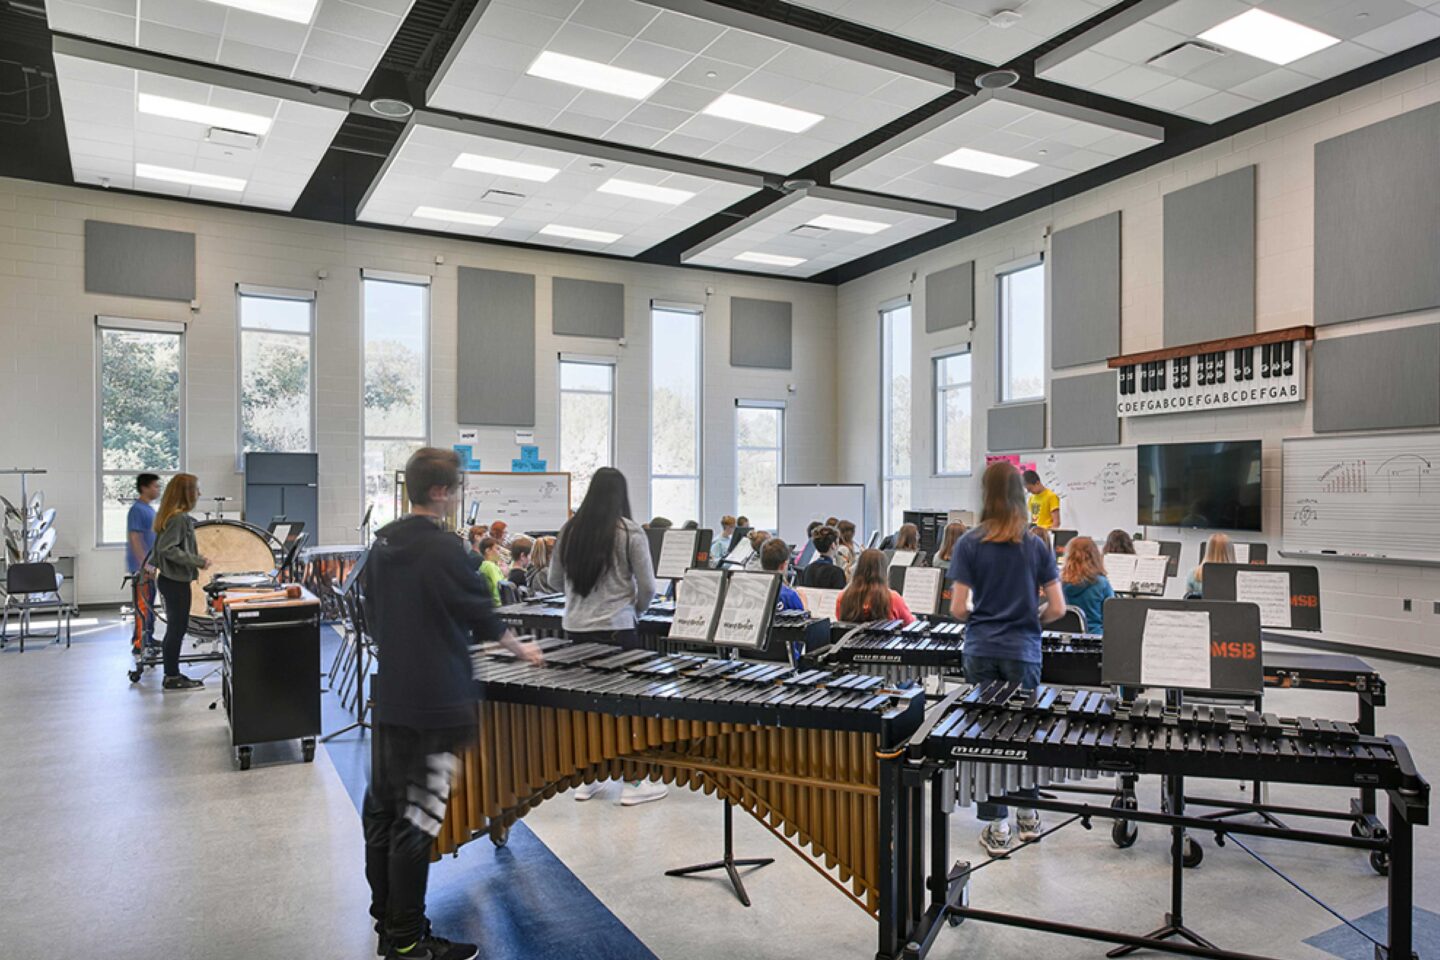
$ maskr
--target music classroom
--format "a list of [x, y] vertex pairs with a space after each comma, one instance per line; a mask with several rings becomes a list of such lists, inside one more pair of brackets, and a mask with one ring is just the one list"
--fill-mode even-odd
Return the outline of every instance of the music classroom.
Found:
[[1440, 840], [1429, 827], [1440, 690], [1440, 3], [1415, 0], [0, 0], [0, 877], [0, 958], [247, 960], [937, 960], [1165, 955], [1229, 960], [1440, 959]]

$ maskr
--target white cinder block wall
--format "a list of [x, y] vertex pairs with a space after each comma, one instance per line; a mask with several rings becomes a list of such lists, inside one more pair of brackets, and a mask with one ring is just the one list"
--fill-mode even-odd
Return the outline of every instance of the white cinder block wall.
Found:
[[[80, 602], [119, 600], [124, 561], [119, 548], [97, 548], [95, 315], [187, 322], [185, 466], [199, 476], [205, 495], [243, 496], [243, 478], [236, 471], [237, 364], [236, 283], [317, 290], [316, 390], [322, 543], [353, 543], [361, 512], [361, 410], [360, 271], [365, 268], [432, 276], [430, 440], [441, 447], [457, 442], [456, 402], [457, 266], [479, 266], [537, 275], [537, 445], [553, 469], [558, 461], [557, 355], [561, 352], [617, 356], [617, 465], [629, 476], [636, 515], [649, 515], [649, 305], [651, 298], [704, 304], [703, 505], [708, 524], [735, 509], [734, 400], [787, 400], [786, 479], [799, 482], [825, 482], [836, 472], [835, 290], [825, 286], [621, 262], [323, 223], [54, 185], [0, 179], [0, 431], [0, 467], [43, 467], [50, 472], [38, 484], [58, 511], [58, 554], [77, 556]], [[86, 294], [83, 281], [83, 223], [88, 218], [197, 233], [198, 312], [186, 304]], [[732, 295], [793, 302], [793, 371], [734, 369], [729, 366], [729, 305]], [[550, 279], [556, 275], [625, 283], [627, 344], [552, 335]], [[483, 428], [477, 453], [486, 469], [506, 470], [517, 453], [513, 428]], [[0, 476], [0, 492], [15, 500], [19, 482]]]
[[[1440, 62], [1409, 70], [841, 286], [838, 303], [839, 360], [844, 378], [839, 444], [839, 481], [865, 482], [871, 490], [870, 516], [877, 516], [880, 465], [879, 304], [910, 292], [914, 302], [913, 503], [921, 508], [977, 507], [979, 476], [987, 450], [985, 411], [997, 398], [995, 266], [1048, 248], [1048, 233], [1117, 210], [1122, 211], [1122, 352], [1131, 353], [1162, 347], [1162, 197], [1169, 192], [1246, 165], [1257, 165], [1257, 329], [1263, 331], [1313, 322], [1313, 148], [1317, 142], [1440, 100]], [[1440, 617], [1433, 612], [1440, 597], [1440, 568], [1333, 561], [1320, 563], [1325, 639], [1440, 656]], [[1263, 442], [1265, 498], [1263, 538], [1275, 552], [1281, 545], [1281, 441], [1313, 434], [1310, 402], [1254, 410], [1157, 416], [1122, 421], [1122, 444], [1259, 437]], [[935, 351], [973, 339], [974, 392], [973, 477], [941, 478], [934, 476], [934, 419], [930, 359]], [[973, 259], [976, 263], [976, 330], [924, 333], [925, 274]], [[1327, 327], [1317, 333], [1322, 339], [1438, 320], [1440, 311]], [[1152, 536], [1184, 540], [1187, 565], [1204, 533], [1154, 528]], [[1101, 371], [1099, 364], [1060, 371], [1065, 376]], [[1376, 389], [1404, 389], [1404, 384], [1377, 384]], [[1413, 600], [1411, 613], [1401, 609], [1406, 598]]]

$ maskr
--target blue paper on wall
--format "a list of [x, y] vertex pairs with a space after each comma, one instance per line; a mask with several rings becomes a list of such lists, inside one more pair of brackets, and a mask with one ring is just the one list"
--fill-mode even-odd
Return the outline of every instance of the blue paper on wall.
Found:
[[481, 462], [477, 459], [473, 457], [473, 449], [472, 445], [456, 444], [451, 447], [459, 456], [461, 460], [461, 470], [473, 472], [481, 470]]
[[538, 461], [538, 445], [522, 445], [520, 448], [520, 459], [529, 462], [534, 462]]

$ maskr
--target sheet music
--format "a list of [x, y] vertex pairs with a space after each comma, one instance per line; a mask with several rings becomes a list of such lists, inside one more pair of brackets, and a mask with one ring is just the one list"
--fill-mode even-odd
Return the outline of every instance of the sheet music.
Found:
[[1203, 611], [1187, 611], [1151, 609], [1146, 611], [1141, 654], [1141, 685], [1146, 686], [1203, 690], [1211, 689], [1210, 613]]
[[720, 603], [725, 576], [724, 572], [716, 570], [691, 569], [677, 585], [675, 607], [669, 636], [673, 638], [710, 642]]
[[754, 550], [748, 539], [742, 538], [739, 542], [734, 545], [724, 559], [725, 563], [741, 564], [751, 556]]
[[1132, 554], [1106, 554], [1102, 557], [1107, 578], [1116, 592], [1133, 592], [1134, 574], [1137, 560], [1137, 556]]
[[835, 589], [827, 589], [807, 587], [796, 588], [807, 611], [813, 616], [837, 619], [839, 597], [843, 591]]
[[754, 648], [761, 646], [773, 613], [774, 593], [777, 576], [769, 573], [756, 574], [742, 573], [731, 574], [727, 584], [712, 642], [721, 645]]
[[293, 524], [285, 523], [275, 525], [272, 535], [282, 545], [287, 543], [290, 537], [290, 532]]
[[663, 538], [656, 575], [659, 580], [678, 580], [683, 578], [693, 562], [698, 530], [667, 529]]
[[908, 567], [912, 566], [917, 555], [915, 551], [903, 550], [895, 550], [892, 555], [890, 566]]
[[1243, 564], [1248, 564], [1250, 561], [1250, 543], [1232, 543], [1232, 545], [1235, 556], [1236, 563]]
[[1133, 576], [1133, 590], [1138, 593], [1160, 595], [1164, 593], [1167, 578], [1168, 558], [1163, 555], [1137, 556]]
[[1290, 596], [1290, 575], [1285, 572], [1265, 572], [1240, 570], [1235, 573], [1236, 601], [1256, 603], [1260, 609], [1261, 626], [1288, 629], [1292, 627]]
[[903, 587], [902, 596], [913, 613], [933, 615], [937, 612], [942, 588], [943, 571], [937, 568], [913, 567], [906, 570]]
[[1137, 556], [1154, 556], [1160, 554], [1160, 545], [1158, 541], [1150, 540], [1134, 540], [1133, 545]]

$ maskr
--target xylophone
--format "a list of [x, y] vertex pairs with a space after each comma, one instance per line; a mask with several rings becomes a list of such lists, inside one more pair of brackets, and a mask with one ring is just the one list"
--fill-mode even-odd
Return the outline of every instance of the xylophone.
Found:
[[[894, 680], [961, 674], [964, 624], [953, 620], [919, 620], [907, 625], [896, 619], [858, 625], [838, 623], [833, 626], [831, 646], [819, 657], [824, 663], [864, 665], [865, 669], [878, 671]], [[1074, 634], [1047, 631], [1042, 634], [1043, 677], [1046, 682], [1077, 685], [1098, 684], [1102, 638], [1098, 635]]]
[[475, 678], [480, 689], [479, 742], [462, 755], [448, 816], [435, 845], [437, 856], [484, 834], [502, 844], [511, 825], [538, 804], [567, 789], [602, 778], [654, 778], [719, 796], [749, 813], [880, 922], [881, 956], [898, 956], [909, 930], [894, 886], [908, 832], [908, 812], [920, 808], [900, 780], [904, 744], [923, 719], [924, 699], [919, 688], [894, 689], [879, 677], [819, 670], [793, 671], [787, 664], [715, 659], [691, 654], [662, 654], [589, 643], [570, 645], [549, 639], [544, 666], [530, 666], [500, 648], [481, 648], [474, 655]]

